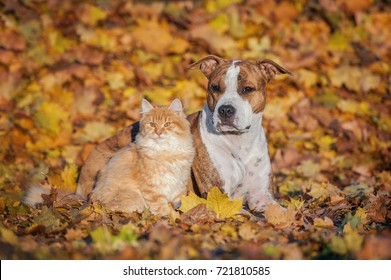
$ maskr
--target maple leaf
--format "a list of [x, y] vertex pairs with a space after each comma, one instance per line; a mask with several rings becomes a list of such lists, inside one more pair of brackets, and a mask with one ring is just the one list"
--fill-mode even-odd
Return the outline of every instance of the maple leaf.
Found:
[[207, 208], [213, 210], [217, 215], [217, 217], [222, 219], [226, 218], [230, 218], [239, 213], [242, 208], [242, 198], [238, 198], [232, 201], [230, 199], [227, 194], [223, 194], [218, 187], [213, 187], [209, 192], [206, 200], [199, 197], [192, 192], [190, 192], [188, 196], [182, 198], [182, 202], [181, 207], [178, 209], [183, 212], [187, 212], [200, 204], [206, 204]]
[[290, 226], [295, 223], [295, 219], [296, 211], [295, 212], [292, 206], [288, 206], [286, 210], [283, 208], [278, 204], [269, 204], [271, 205], [267, 205], [265, 211], [264, 210], [264, 215], [269, 223], [270, 223], [276, 228], [281, 229], [286, 228]]
[[189, 194], [181, 199], [181, 205], [178, 210], [179, 210], [185, 213], [186, 212], [192, 209], [200, 204], [206, 204], [206, 200], [198, 196], [193, 192], [190, 191]]
[[51, 186], [55, 186], [61, 189], [66, 190], [70, 192], [75, 192], [76, 190], [76, 180], [78, 175], [77, 166], [74, 164], [70, 164], [65, 167], [63, 171], [54, 170], [50, 170], [48, 175], [47, 176], [48, 181]]
[[35, 120], [38, 126], [49, 131], [50, 132], [55, 134], [59, 134], [61, 130], [61, 124], [68, 119], [69, 113], [62, 108], [59, 104], [50, 102], [43, 102], [40, 106], [40, 108], [36, 111], [35, 116]]
[[76, 190], [76, 181], [78, 173], [77, 171], [77, 167], [75, 164], [71, 164], [71, 165], [66, 166], [61, 174], [62, 184], [60, 187], [64, 190], [67, 190], [71, 192], [75, 192]]
[[314, 226], [317, 227], [322, 228], [326, 228], [330, 229], [334, 228], [334, 224], [332, 220], [328, 217], [323, 218], [325, 219], [317, 218], [315, 218], [314, 221]]
[[215, 211], [219, 218], [228, 218], [233, 216], [239, 213], [239, 211], [243, 208], [242, 203], [242, 199], [241, 197], [231, 201], [227, 194], [223, 194], [218, 187], [214, 187], [209, 191], [206, 203], [207, 207]]

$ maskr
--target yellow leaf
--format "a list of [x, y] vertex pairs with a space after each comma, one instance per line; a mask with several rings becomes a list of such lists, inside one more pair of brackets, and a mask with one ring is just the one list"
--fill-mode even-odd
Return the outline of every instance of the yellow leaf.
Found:
[[362, 242], [363, 244], [364, 237], [359, 234], [357, 230], [352, 228], [352, 227], [349, 223], [344, 226], [344, 231], [343, 229], [344, 234], [344, 238], [346, 245], [347, 249], [352, 252], [355, 253], [359, 252], [361, 248]]
[[238, 236], [236, 229], [234, 226], [227, 224], [223, 224], [221, 228], [221, 232], [225, 234], [225, 235], [236, 239]]
[[200, 204], [205, 204], [209, 209], [214, 211], [217, 215], [217, 217], [222, 219], [231, 217], [239, 213], [242, 208], [242, 198], [234, 199], [236, 200], [231, 201], [227, 194], [223, 194], [217, 187], [213, 187], [209, 192], [206, 200], [197, 196], [197, 195], [192, 192], [190, 192], [188, 196], [182, 198], [181, 203], [182, 201], [181, 207], [178, 209], [183, 212], [187, 212]]
[[164, 23], [159, 23], [155, 20], [144, 21], [144, 22], [140, 21], [138, 26], [134, 29], [132, 34], [135, 41], [142, 45], [146, 51], [164, 55], [167, 51], [168, 47], [172, 44], [173, 38], [169, 30], [168, 25]]
[[100, 141], [105, 139], [109, 137], [115, 132], [115, 128], [109, 124], [101, 122], [91, 121], [93, 122], [90, 122], [85, 126], [83, 130], [83, 134], [81, 137], [82, 140], [87, 142], [88, 141]]
[[371, 113], [371, 109], [369, 104], [365, 102], [360, 102], [360, 103], [353, 100], [340, 100], [337, 105], [338, 109], [339, 109], [343, 112], [348, 113], [360, 115], [363, 116], [372, 114]]
[[298, 71], [299, 77], [298, 75], [298, 80], [305, 88], [309, 88], [315, 85], [318, 81], [318, 75], [314, 72], [308, 70], [302, 69]]
[[350, 38], [347, 36], [346, 36], [340, 32], [334, 32], [330, 38], [329, 42], [328, 47], [330, 50], [335, 50], [344, 51], [350, 48]]
[[332, 195], [340, 194], [341, 192], [337, 187], [329, 183], [326, 183], [322, 182], [321, 184], [317, 183], [313, 183], [311, 186], [311, 190], [307, 193], [311, 196], [316, 199], [323, 197], [324, 198], [329, 196]]
[[207, 207], [214, 211], [217, 214], [218, 218], [228, 218], [233, 216], [239, 213], [243, 206], [242, 205], [242, 198], [234, 199], [236, 200], [231, 201], [227, 194], [223, 194], [219, 189], [218, 187], [214, 187], [209, 191], [206, 203]]
[[187, 196], [181, 199], [181, 205], [179, 209], [180, 211], [185, 212], [186, 212], [192, 209], [200, 204], [206, 204], [206, 200], [197, 196], [195, 193], [191, 192], [187, 195]]
[[315, 227], [331, 229], [334, 227], [333, 221], [330, 218], [326, 217], [325, 217], [323, 221], [321, 218], [315, 218], [314, 221], [314, 225]]
[[0, 240], [3, 242], [13, 245], [17, 245], [18, 243], [18, 238], [14, 233], [14, 232], [6, 228], [1, 225], [0, 226]]
[[58, 31], [57, 30], [53, 30], [48, 32], [48, 41], [52, 51], [56, 54], [62, 54], [68, 49], [77, 43], [75, 41], [65, 37]]
[[39, 127], [47, 130], [52, 133], [57, 134], [61, 132], [62, 128], [62, 123], [67, 121], [68, 117], [69, 117], [69, 113], [62, 108], [59, 104], [50, 102], [43, 102], [40, 107], [36, 112], [34, 118], [35, 116], [35, 121]]
[[294, 210], [298, 210], [302, 209], [305, 201], [300, 199], [290, 198], [290, 202], [289, 204]]
[[311, 160], [304, 160], [296, 169], [298, 172], [308, 178], [313, 177], [319, 174], [321, 170], [319, 164], [314, 162]]
[[97, 21], [104, 20], [107, 16], [107, 12], [103, 9], [99, 7], [94, 6], [89, 4], [85, 4], [87, 5], [84, 5], [82, 12], [80, 15], [80, 17], [81, 21], [87, 24], [94, 26], [99, 22]]
[[222, 13], [215, 18], [209, 23], [211, 27], [212, 27], [220, 34], [224, 34], [229, 28], [229, 22], [228, 15], [224, 13]]
[[208, 25], [199, 25], [191, 30], [190, 34], [192, 38], [196, 40], [200, 40], [206, 42], [214, 51], [218, 53], [222, 53], [234, 50], [237, 46], [236, 42], [232, 38], [228, 36], [219, 34], [216, 30]]
[[159, 104], [167, 104], [171, 98], [172, 96], [172, 92], [173, 91], [162, 88], [152, 88], [154, 89], [144, 91], [144, 96], [146, 97], [154, 103]]
[[331, 145], [335, 143], [336, 142], [336, 138], [333, 137], [328, 135], [326, 135], [321, 137], [317, 143], [321, 151], [322, 150], [329, 150]]
[[62, 186], [60, 186], [62, 189], [67, 190], [71, 192], [75, 192], [76, 190], [76, 184], [77, 172], [77, 168], [75, 164], [71, 164], [71, 165], [65, 167], [65, 168], [61, 174], [62, 182], [63, 180]]
[[119, 72], [109, 72], [107, 73], [106, 74], [106, 79], [108, 83], [110, 88], [114, 90], [122, 89], [125, 85], [124, 77], [123, 73]]

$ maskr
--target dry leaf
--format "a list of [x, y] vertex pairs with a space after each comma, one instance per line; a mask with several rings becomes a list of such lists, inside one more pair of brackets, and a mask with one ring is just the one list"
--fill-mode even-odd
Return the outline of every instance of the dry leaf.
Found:
[[334, 228], [334, 224], [332, 220], [330, 218], [326, 217], [323, 219], [319, 218], [315, 218], [314, 221], [314, 226], [316, 227], [323, 228], [332, 229]]
[[223, 194], [218, 187], [213, 187], [209, 192], [207, 197], [206, 206], [211, 209], [216, 213], [218, 218], [223, 218], [221, 219], [233, 217], [234, 215], [238, 214], [243, 207], [242, 204], [242, 198], [238, 198], [232, 201], [230, 199], [227, 194]]
[[295, 219], [296, 211], [294, 211], [292, 207], [289, 206], [287, 209], [282, 208], [279, 204], [270, 204], [272, 205], [267, 205], [265, 211], [264, 210], [264, 215], [269, 223], [270, 223], [276, 228], [281, 229], [286, 228], [291, 226], [295, 223]]

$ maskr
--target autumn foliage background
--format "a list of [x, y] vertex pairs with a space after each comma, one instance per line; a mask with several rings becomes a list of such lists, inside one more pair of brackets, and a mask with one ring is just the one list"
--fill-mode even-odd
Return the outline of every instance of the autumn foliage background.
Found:
[[[106, 258], [187, 259], [391, 259], [391, 196], [391, 120], [390, 116], [391, 6], [389, 1], [361, 0], [277, 1], [273, 0], [161, 1], [23, 1], [4, 0], [0, 5], [0, 259], [99, 259]], [[294, 72], [294, 77], [281, 77], [268, 85], [268, 98], [263, 122], [266, 132], [273, 165], [276, 197], [289, 210], [285, 213], [270, 206], [259, 221], [240, 215], [222, 215], [216, 206], [226, 198], [217, 192], [210, 194], [210, 200], [216, 198], [211, 207], [204, 201], [194, 208], [175, 212], [162, 220], [147, 213], [133, 214], [114, 213], [98, 204], [71, 206], [52, 202], [50, 196], [38, 210], [21, 205], [21, 199], [28, 186], [46, 181], [55, 186], [72, 190], [80, 167], [94, 146], [125, 126], [139, 119], [140, 101], [144, 96], [156, 104], [167, 104], [176, 96], [183, 101], [188, 113], [199, 110], [205, 102], [206, 80], [199, 71], [185, 72], [186, 65], [208, 54], [215, 54], [228, 59], [272, 59]]]

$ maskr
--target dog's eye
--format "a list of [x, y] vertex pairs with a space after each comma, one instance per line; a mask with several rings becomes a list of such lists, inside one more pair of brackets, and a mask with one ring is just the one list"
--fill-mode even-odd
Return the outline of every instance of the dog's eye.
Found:
[[243, 88], [242, 91], [243, 93], [247, 94], [252, 92], [255, 91], [255, 88], [248, 86], [247, 86]]
[[152, 122], [149, 123], [150, 126], [155, 128], [156, 127], [156, 123]]
[[164, 122], [164, 127], [169, 127], [171, 124], [171, 122], [166, 122], [165, 124]]
[[213, 84], [210, 86], [211, 91], [214, 92], [220, 92], [220, 90], [221, 90], [219, 85]]

